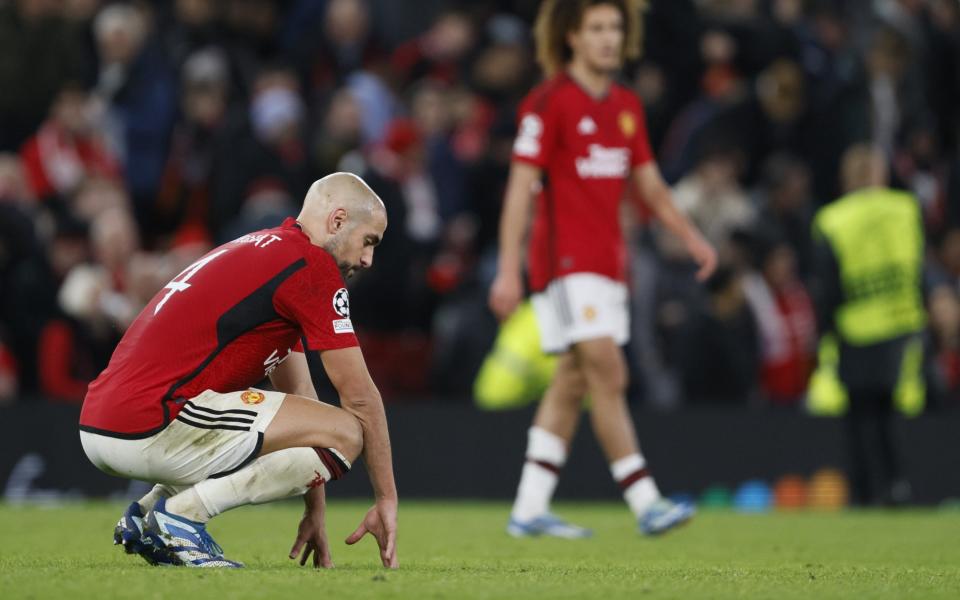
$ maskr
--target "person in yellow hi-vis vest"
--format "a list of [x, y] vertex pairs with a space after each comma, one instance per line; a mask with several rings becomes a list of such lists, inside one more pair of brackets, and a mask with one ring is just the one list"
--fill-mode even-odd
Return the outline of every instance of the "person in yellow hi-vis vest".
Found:
[[[840, 414], [846, 407], [845, 428], [850, 455], [851, 481], [855, 500], [865, 504], [902, 504], [910, 500], [910, 487], [901, 470], [891, 429], [894, 407], [911, 416], [922, 411], [924, 400], [921, 334], [926, 322], [923, 288], [924, 233], [920, 209], [913, 195], [886, 187], [888, 177], [885, 159], [878, 149], [856, 144], [844, 154], [841, 172], [845, 195], [820, 209], [812, 223], [815, 248], [813, 292], [822, 339], [819, 365], [810, 382], [810, 402], [813, 413]], [[876, 472], [869, 466], [876, 461], [880, 464]]]

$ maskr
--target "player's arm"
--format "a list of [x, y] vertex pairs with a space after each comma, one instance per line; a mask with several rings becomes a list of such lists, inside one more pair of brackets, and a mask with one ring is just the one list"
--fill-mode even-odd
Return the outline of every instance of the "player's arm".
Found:
[[355, 543], [368, 531], [378, 540], [383, 566], [397, 567], [396, 547], [397, 510], [398, 500], [392, 465], [392, 455], [385, 412], [380, 394], [369, 374], [359, 346], [341, 349], [322, 351], [320, 356], [329, 379], [338, 392], [342, 408], [355, 416], [362, 426], [364, 440], [362, 456], [374, 491], [376, 505], [367, 513], [361, 524], [347, 540], [349, 544]]
[[269, 376], [273, 388], [280, 392], [297, 395], [318, 400], [318, 395], [313, 384], [305, 354], [302, 352], [292, 351], [274, 370]]
[[640, 195], [658, 218], [669, 231], [683, 241], [688, 252], [699, 267], [697, 278], [702, 282], [711, 276], [717, 265], [717, 253], [710, 243], [705, 240], [696, 226], [676, 206], [670, 189], [662, 177], [655, 161], [650, 160], [633, 168], [631, 178]]
[[514, 311], [521, 301], [523, 295], [522, 270], [523, 244], [530, 221], [533, 198], [540, 184], [541, 172], [540, 168], [522, 161], [513, 161], [509, 175], [499, 227], [499, 250], [497, 274], [489, 294], [489, 305], [499, 319], [505, 319]]

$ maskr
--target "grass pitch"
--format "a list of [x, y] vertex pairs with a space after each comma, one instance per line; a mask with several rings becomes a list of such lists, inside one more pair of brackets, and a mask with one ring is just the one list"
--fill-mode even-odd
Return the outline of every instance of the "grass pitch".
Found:
[[503, 503], [402, 502], [399, 544], [400, 571], [382, 570], [372, 538], [350, 548], [341, 543], [367, 509], [366, 503], [333, 501], [327, 520], [337, 569], [318, 572], [287, 559], [301, 508], [293, 503], [243, 508], [217, 518], [210, 528], [230, 557], [247, 563], [243, 571], [209, 571], [153, 568], [111, 546], [112, 528], [123, 507], [118, 504], [71, 504], [53, 508], [0, 506], [0, 596], [4, 598], [298, 598], [513, 598], [776, 598], [960, 598], [960, 511], [860, 512], [744, 515], [721, 511], [704, 511], [688, 526], [657, 540], [638, 537], [625, 508], [619, 504], [559, 504], [558, 513], [596, 529], [591, 540], [511, 539], [503, 532], [509, 506]]

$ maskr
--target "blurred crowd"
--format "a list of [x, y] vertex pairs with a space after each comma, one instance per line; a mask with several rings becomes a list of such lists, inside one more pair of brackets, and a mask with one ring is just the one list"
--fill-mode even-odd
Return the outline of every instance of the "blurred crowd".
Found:
[[[35, 397], [78, 404], [128, 324], [157, 290], [211, 247], [294, 214], [311, 181], [337, 169], [362, 175], [386, 202], [390, 225], [372, 271], [357, 275], [351, 286], [352, 309], [367, 358], [386, 398], [469, 398], [472, 380], [498, 329], [485, 301], [495, 264], [497, 220], [510, 158], [518, 100], [539, 80], [529, 33], [538, 1], [244, 0], [184, 0], [113, 2], [97, 0], [0, 0], [0, 402]], [[641, 211], [624, 215], [630, 227], [633, 277], [632, 396], [660, 408], [693, 403], [795, 406], [802, 401], [816, 357], [816, 321], [806, 283], [811, 263], [810, 223], [815, 209], [841, 195], [838, 174], [845, 149], [864, 141], [883, 149], [895, 187], [911, 190], [922, 207], [928, 241], [928, 391], [932, 408], [960, 407], [960, 1], [949, 0], [653, 0], [647, 13], [644, 57], [624, 70], [624, 79], [644, 100], [653, 147], [678, 202], [720, 250], [724, 265], [705, 287], [696, 283], [684, 251]]]

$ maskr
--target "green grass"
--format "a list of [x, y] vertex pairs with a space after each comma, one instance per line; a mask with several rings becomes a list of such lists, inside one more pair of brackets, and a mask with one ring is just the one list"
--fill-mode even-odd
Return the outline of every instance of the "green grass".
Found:
[[745, 515], [722, 511], [704, 511], [688, 527], [657, 540], [638, 537], [624, 508], [618, 504], [559, 505], [559, 513], [595, 529], [595, 538], [583, 541], [509, 539], [503, 531], [508, 506], [500, 503], [409, 502], [401, 505], [400, 570], [392, 573], [381, 569], [372, 538], [350, 548], [341, 543], [363, 515], [365, 503], [334, 502], [328, 518], [336, 569], [328, 572], [304, 568], [286, 558], [297, 523], [300, 506], [290, 503], [240, 509], [217, 518], [210, 528], [230, 556], [247, 564], [243, 571], [208, 571], [152, 568], [110, 545], [111, 532], [122, 506], [109, 504], [74, 504], [53, 508], [0, 506], [0, 596], [4, 598], [258, 598], [603, 598], [876, 598], [960, 598], [960, 511], [860, 512]]

